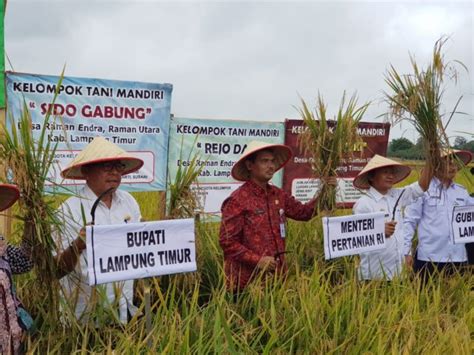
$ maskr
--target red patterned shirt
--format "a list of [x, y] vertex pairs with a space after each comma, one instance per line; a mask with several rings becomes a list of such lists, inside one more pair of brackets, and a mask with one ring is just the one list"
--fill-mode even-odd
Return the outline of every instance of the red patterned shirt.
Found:
[[281, 233], [280, 225], [285, 223], [286, 217], [298, 220], [307, 221], [313, 217], [315, 204], [315, 199], [306, 204], [302, 204], [279, 188], [268, 184], [266, 190], [252, 181], [247, 181], [228, 198], [222, 204], [222, 219], [220, 231], [220, 244], [224, 252], [225, 270], [228, 288], [233, 290], [237, 288], [242, 289], [248, 284], [261, 257], [266, 256], [277, 257], [277, 270], [286, 271], [284, 255], [279, 253], [285, 252], [285, 240]]

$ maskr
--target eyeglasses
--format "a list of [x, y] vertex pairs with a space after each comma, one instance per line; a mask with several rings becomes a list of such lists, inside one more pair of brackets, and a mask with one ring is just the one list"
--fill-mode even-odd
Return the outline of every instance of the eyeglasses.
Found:
[[125, 171], [126, 167], [126, 165], [120, 162], [105, 162], [98, 165], [102, 168], [102, 170], [106, 172], [110, 172], [115, 169], [117, 172], [121, 173]]

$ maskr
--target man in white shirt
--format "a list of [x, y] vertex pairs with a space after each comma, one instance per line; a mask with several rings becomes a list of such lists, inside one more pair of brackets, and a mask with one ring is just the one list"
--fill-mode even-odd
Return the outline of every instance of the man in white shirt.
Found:
[[118, 190], [123, 175], [139, 170], [143, 164], [142, 160], [132, 156], [114, 144], [101, 137], [96, 137], [71, 163], [62, 173], [63, 178], [85, 180], [86, 184], [80, 191], [77, 197], [72, 197], [60, 206], [64, 220], [64, 230], [62, 235], [57, 238], [58, 250], [57, 255], [58, 275], [61, 279], [62, 291], [67, 304], [78, 320], [87, 321], [91, 313], [102, 314], [122, 323], [127, 323], [129, 315], [135, 314], [137, 309], [132, 303], [133, 293], [133, 280], [121, 282], [116, 282], [92, 287], [88, 285], [86, 245], [84, 239], [84, 226], [92, 223], [91, 210], [94, 202], [100, 198], [95, 213], [95, 224], [115, 224], [139, 222], [141, 218], [140, 210], [136, 201], [129, 193]]
[[412, 239], [416, 228], [418, 232], [418, 246], [413, 269], [420, 274], [425, 282], [428, 276], [436, 272], [444, 271], [448, 275], [455, 273], [462, 266], [466, 264], [467, 258], [465, 245], [452, 243], [452, 212], [454, 207], [466, 205], [474, 202], [464, 187], [452, 181], [459, 170], [460, 162], [467, 165], [472, 157], [471, 152], [452, 150], [444, 152], [443, 165], [436, 171], [428, 189], [423, 196], [405, 210], [404, 227], [404, 251], [408, 263], [414, 263], [411, 255]]
[[391, 280], [401, 273], [404, 260], [402, 228], [402, 208], [416, 200], [428, 188], [432, 175], [432, 169], [425, 167], [418, 181], [403, 188], [393, 188], [394, 185], [403, 180], [410, 174], [411, 168], [390, 159], [381, 156], [375, 155], [353, 181], [354, 187], [368, 191], [356, 202], [353, 208], [354, 214], [385, 212], [385, 226], [386, 248], [381, 250], [373, 251], [360, 254], [360, 263], [358, 271], [360, 280]]

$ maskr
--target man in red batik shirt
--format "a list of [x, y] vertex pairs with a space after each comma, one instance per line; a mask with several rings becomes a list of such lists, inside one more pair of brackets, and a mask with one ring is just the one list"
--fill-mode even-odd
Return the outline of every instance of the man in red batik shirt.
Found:
[[[243, 290], [256, 274], [262, 273], [285, 272], [286, 268], [284, 253], [285, 249], [285, 227], [286, 217], [303, 221], [310, 220], [314, 215], [316, 198], [306, 204], [302, 204], [279, 188], [269, 184], [275, 172], [282, 168], [292, 156], [291, 149], [287, 146], [251, 141], [242, 156], [235, 164], [231, 172], [233, 179], [246, 182], [232, 194], [222, 203], [222, 219], [220, 231], [220, 244], [224, 252], [225, 271], [228, 290]], [[336, 178], [332, 177], [326, 182], [333, 185], [337, 184]]]

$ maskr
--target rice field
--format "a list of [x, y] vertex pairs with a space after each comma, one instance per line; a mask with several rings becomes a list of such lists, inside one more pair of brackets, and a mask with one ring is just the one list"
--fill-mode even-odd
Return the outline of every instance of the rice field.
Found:
[[[150, 289], [152, 308], [151, 327], [148, 332], [144, 315], [134, 317], [127, 326], [105, 325], [97, 329], [94, 324], [80, 325], [66, 314], [63, 325], [41, 322], [48, 310], [44, 309], [41, 295], [31, 288], [33, 273], [15, 279], [27, 309], [33, 310], [38, 323], [38, 330], [26, 340], [30, 353], [86, 353], [129, 354], [162, 353], [286, 354], [290, 353], [307, 354], [472, 354], [474, 349], [474, 278], [472, 274], [447, 279], [441, 276], [433, 280], [423, 289], [408, 269], [403, 277], [390, 283], [380, 282], [358, 283], [355, 272], [357, 258], [349, 257], [326, 262], [317, 219], [310, 222], [289, 222], [287, 241], [289, 272], [285, 279], [265, 279], [252, 285], [243, 293], [235, 297], [226, 292], [224, 286], [222, 254], [218, 244], [218, 223], [200, 223], [197, 227], [198, 273], [136, 281], [136, 303], [143, 313], [143, 294], [145, 287]], [[137, 193], [137, 197], [145, 219], [152, 220], [160, 216], [163, 200], [159, 193]], [[474, 191], [473, 176], [459, 174], [458, 181]], [[404, 183], [415, 181], [417, 172], [413, 173]], [[351, 213], [346, 210], [338, 213]]]

